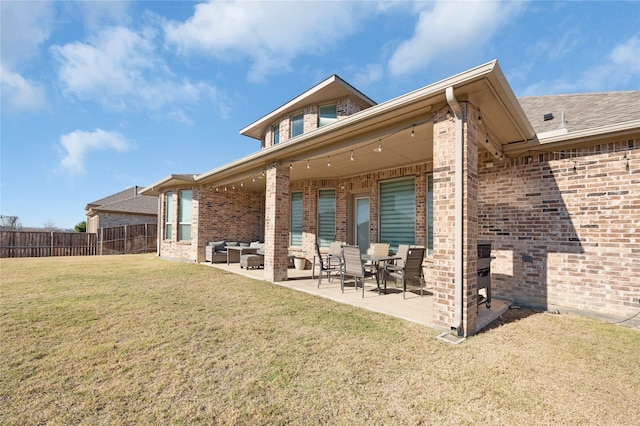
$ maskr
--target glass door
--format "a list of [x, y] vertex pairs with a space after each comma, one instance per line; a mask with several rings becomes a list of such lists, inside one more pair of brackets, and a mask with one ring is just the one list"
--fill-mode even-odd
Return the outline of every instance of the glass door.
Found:
[[355, 218], [354, 223], [356, 224], [355, 233], [355, 242], [360, 248], [361, 253], [366, 253], [370, 243], [370, 201], [369, 197], [355, 197]]

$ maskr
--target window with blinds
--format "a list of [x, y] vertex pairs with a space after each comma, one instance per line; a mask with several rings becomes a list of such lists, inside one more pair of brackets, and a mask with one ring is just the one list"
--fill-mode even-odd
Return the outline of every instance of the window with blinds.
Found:
[[291, 192], [290, 233], [290, 246], [295, 247], [302, 247], [302, 233], [303, 211], [303, 192]]
[[392, 250], [397, 250], [398, 244], [415, 244], [415, 178], [396, 180], [380, 183], [379, 206], [379, 242], [389, 243]]
[[318, 232], [317, 239], [318, 243], [321, 248], [328, 248], [331, 242], [335, 241], [336, 219], [336, 194], [334, 189], [318, 190]]

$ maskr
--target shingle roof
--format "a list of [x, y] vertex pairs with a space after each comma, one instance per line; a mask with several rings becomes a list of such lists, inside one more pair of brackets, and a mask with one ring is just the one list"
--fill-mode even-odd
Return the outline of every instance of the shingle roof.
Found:
[[118, 193], [111, 195], [87, 204], [86, 210], [105, 212], [106, 211], [113, 212], [132, 213], [153, 215], [157, 215], [157, 206], [158, 198], [153, 196], [139, 195], [139, 191], [143, 188], [138, 186], [134, 186]]
[[[640, 119], [640, 91], [627, 91], [623, 92], [590, 93], [517, 98], [532, 125], [538, 134], [553, 131], [566, 126], [568, 133]], [[554, 118], [544, 122], [544, 114], [553, 113]], [[565, 123], [561, 122], [564, 111]]]

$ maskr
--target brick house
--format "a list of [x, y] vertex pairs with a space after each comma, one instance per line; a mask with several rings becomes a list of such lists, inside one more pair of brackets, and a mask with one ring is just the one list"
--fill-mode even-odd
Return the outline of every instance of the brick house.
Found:
[[409, 243], [427, 247], [426, 276], [433, 289], [433, 323], [466, 336], [476, 329], [478, 241], [491, 242], [491, 274], [493, 295], [525, 305], [619, 318], [635, 314], [640, 306], [640, 104], [640, 91], [628, 92], [516, 98], [496, 60], [383, 103], [377, 104], [335, 75], [242, 129], [241, 134], [260, 141], [260, 151], [200, 175], [172, 175], [145, 188], [142, 193], [159, 197], [159, 256], [199, 262], [204, 261], [204, 247], [210, 240], [265, 241], [264, 279], [273, 282], [287, 280], [287, 254], [313, 258], [315, 241], [326, 247], [331, 239], [366, 245], [370, 242]]
[[122, 191], [92, 202], [86, 205], [85, 209], [87, 212], [87, 227], [86, 232], [97, 233], [98, 229], [114, 227], [126, 225], [149, 224], [156, 224], [158, 219], [158, 197], [141, 194], [142, 187], [135, 186]]

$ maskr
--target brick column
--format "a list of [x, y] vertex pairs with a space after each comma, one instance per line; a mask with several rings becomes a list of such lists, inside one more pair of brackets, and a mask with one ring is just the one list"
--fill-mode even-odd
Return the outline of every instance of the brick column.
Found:
[[[455, 274], [455, 157], [455, 119], [446, 107], [436, 114], [433, 127], [434, 151], [433, 175], [434, 179], [433, 198], [434, 210], [434, 264], [433, 277], [434, 283], [433, 322], [448, 329], [455, 325], [456, 309], [455, 302], [456, 298], [454, 278]], [[476, 120], [478, 113], [467, 102], [461, 104], [463, 114], [464, 175], [463, 230], [463, 241], [462, 326], [465, 336], [475, 334], [477, 314], [477, 256], [476, 252], [477, 238], [477, 153]]]
[[265, 226], [265, 249], [264, 268], [265, 280], [272, 282], [282, 281], [287, 279], [289, 237], [290, 227], [290, 182], [289, 165], [284, 166], [275, 162], [268, 165], [266, 173]]

